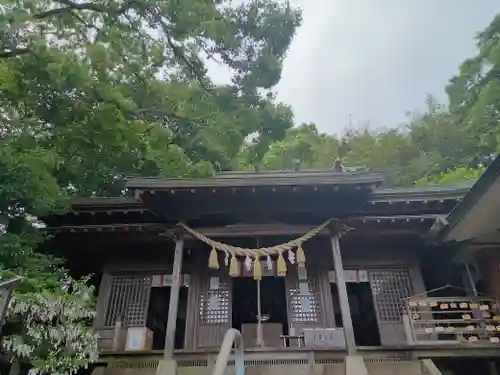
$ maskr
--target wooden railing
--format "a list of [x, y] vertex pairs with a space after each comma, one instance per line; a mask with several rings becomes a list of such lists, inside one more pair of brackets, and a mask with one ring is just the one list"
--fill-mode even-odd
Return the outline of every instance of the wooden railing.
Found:
[[233, 344], [234, 346], [234, 359], [236, 375], [244, 375], [245, 371], [244, 354], [244, 350], [242, 336], [239, 330], [233, 329], [229, 329], [226, 333], [222, 342], [218, 356], [213, 370], [212, 375], [223, 375], [225, 371], [231, 354], [233, 350]]
[[475, 344], [500, 345], [500, 305], [498, 300], [492, 298], [472, 297], [434, 297], [416, 296], [405, 301], [403, 320], [409, 345], [427, 344], [434, 344], [438, 345], [447, 344]]

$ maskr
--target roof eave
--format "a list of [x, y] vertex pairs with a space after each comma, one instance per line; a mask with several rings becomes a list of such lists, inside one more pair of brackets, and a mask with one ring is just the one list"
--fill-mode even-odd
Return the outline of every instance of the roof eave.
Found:
[[397, 201], [422, 201], [426, 200], [430, 201], [437, 200], [443, 200], [454, 199], [461, 200], [468, 192], [473, 185], [474, 184], [466, 184], [459, 186], [448, 185], [444, 186], [436, 186], [417, 188], [419, 187], [401, 188], [378, 189], [373, 192], [372, 201], [376, 202]]
[[491, 164], [463, 198], [454, 208], [447, 218], [447, 225], [437, 234], [436, 241], [437, 243], [446, 242], [447, 236], [467, 214], [488, 190], [498, 178], [500, 174], [500, 155], [495, 158]]
[[126, 188], [134, 190], [157, 190], [207, 188], [266, 187], [291, 186], [318, 185], [372, 185], [374, 189], [383, 182], [383, 175], [376, 173], [357, 174], [345, 173], [326, 173], [316, 172], [302, 173], [298, 172], [287, 174], [254, 174], [229, 176], [200, 179], [195, 179], [191, 178], [185, 179], [138, 178], [131, 178], [127, 179]]

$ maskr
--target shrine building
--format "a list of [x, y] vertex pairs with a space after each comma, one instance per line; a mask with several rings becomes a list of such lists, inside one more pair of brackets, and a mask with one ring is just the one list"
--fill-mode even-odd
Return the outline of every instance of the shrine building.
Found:
[[[107, 375], [155, 375], [160, 359], [174, 360], [178, 375], [210, 374], [227, 331], [233, 327], [242, 334], [246, 372], [254, 374], [301, 374], [356, 375], [347, 364], [347, 358], [359, 358], [365, 374], [438, 375], [500, 374], [500, 306], [495, 298], [500, 295], [500, 224], [500, 162], [498, 158], [475, 185], [398, 188], [384, 187], [382, 174], [339, 172], [329, 170], [221, 173], [206, 179], [128, 178], [128, 197], [77, 199], [66, 213], [43, 219], [52, 237], [44, 246], [46, 250], [66, 258], [72, 273], [77, 276], [92, 273], [98, 296], [96, 327], [100, 335], [101, 357], [94, 370]], [[235, 373], [233, 358], [227, 362], [225, 374]]]

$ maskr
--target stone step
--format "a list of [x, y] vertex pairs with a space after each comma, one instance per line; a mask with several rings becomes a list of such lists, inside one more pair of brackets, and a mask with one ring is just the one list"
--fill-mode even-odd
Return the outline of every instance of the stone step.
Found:
[[[316, 360], [313, 365], [308, 359], [282, 360], [245, 360], [245, 375], [421, 375], [440, 374], [430, 371], [428, 366], [424, 368], [423, 361], [415, 360], [408, 361], [384, 359], [364, 359], [358, 356], [360, 366], [349, 367], [343, 360]], [[145, 359], [141, 361], [124, 360], [110, 362], [107, 367], [97, 367], [91, 375], [158, 375], [158, 360]], [[207, 361], [179, 361], [178, 366], [175, 370], [164, 369], [163, 375], [211, 375], [213, 368]], [[230, 361], [223, 375], [235, 375], [234, 361]]]
[[390, 361], [370, 362], [366, 362], [366, 367], [369, 375], [422, 375], [422, 365], [421, 361], [415, 360], [417, 361]]

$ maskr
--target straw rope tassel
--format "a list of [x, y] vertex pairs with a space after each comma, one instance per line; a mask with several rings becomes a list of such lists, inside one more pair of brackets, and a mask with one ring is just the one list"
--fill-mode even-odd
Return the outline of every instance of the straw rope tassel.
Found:
[[262, 280], [262, 269], [260, 261], [260, 257], [259, 255], [255, 255], [255, 257], [253, 267], [253, 272], [254, 280]]
[[238, 277], [240, 274], [240, 270], [239, 263], [234, 252], [232, 255], [230, 262], [229, 269], [229, 275], [232, 277]]
[[287, 270], [286, 262], [285, 261], [283, 257], [283, 251], [279, 251], [279, 255], [277, 261], [277, 275], [282, 277], [286, 276]]
[[302, 244], [299, 244], [296, 253], [296, 261], [299, 267], [305, 267], [306, 260], [304, 251], [302, 247]]
[[209, 258], [209, 268], [218, 270], [219, 269], [218, 254], [216, 248], [213, 246], [210, 253]]

